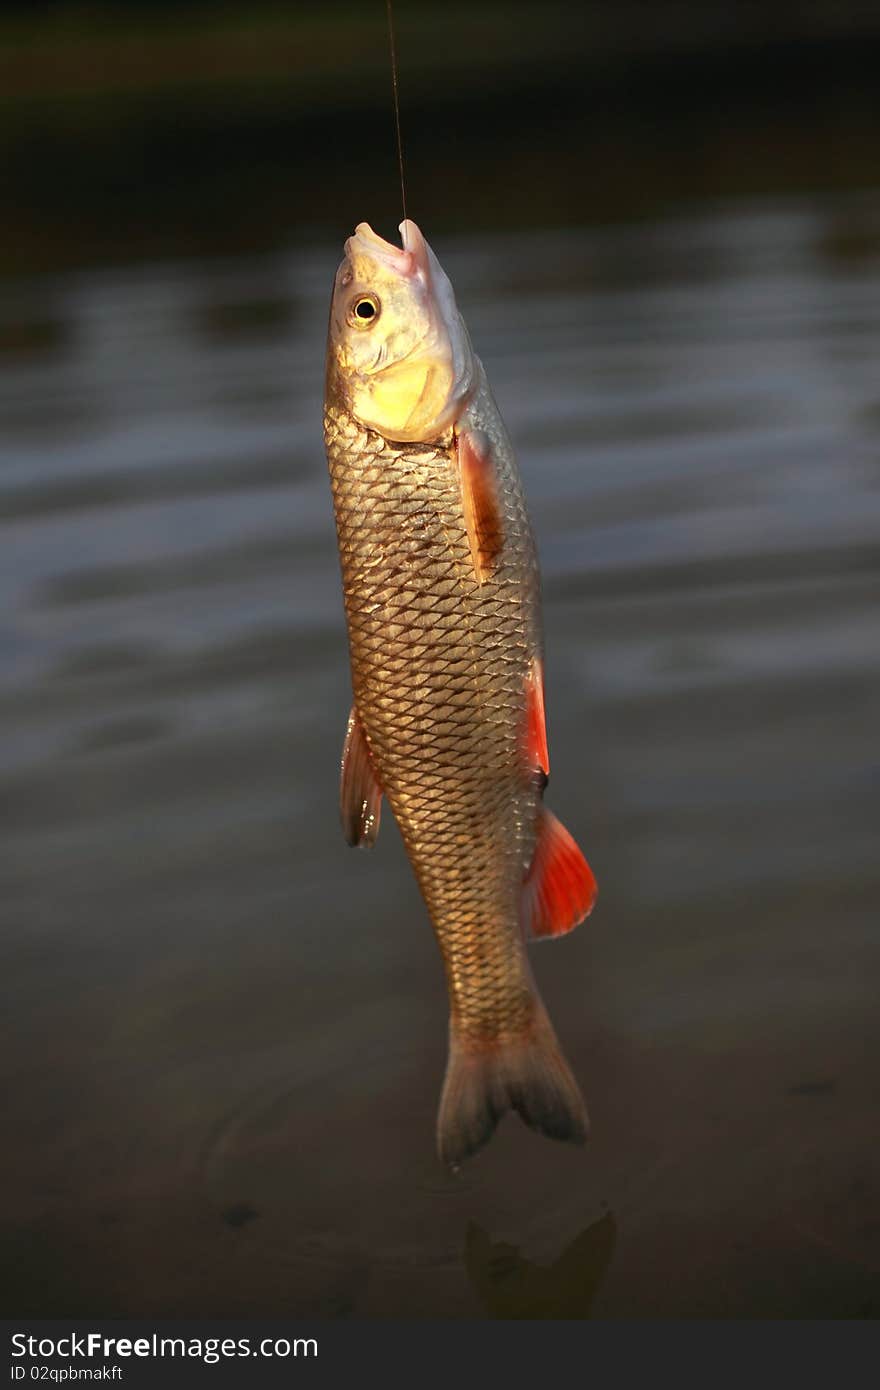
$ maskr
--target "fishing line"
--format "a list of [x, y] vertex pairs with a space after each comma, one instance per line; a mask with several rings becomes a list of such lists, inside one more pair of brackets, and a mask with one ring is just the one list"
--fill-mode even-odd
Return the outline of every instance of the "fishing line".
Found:
[[406, 200], [404, 178], [404, 166], [399, 103], [398, 71], [392, 10], [392, 0], [386, 0], [388, 31], [391, 65], [393, 100], [396, 131], [403, 218], [407, 219]]

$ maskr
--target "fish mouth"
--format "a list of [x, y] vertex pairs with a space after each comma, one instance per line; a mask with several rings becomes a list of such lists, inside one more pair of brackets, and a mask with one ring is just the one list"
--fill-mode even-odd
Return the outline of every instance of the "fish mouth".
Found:
[[403, 276], [408, 278], [420, 272], [426, 280], [429, 274], [429, 265], [427, 244], [418, 226], [410, 219], [406, 219], [399, 224], [402, 243], [401, 247], [396, 246], [374, 231], [368, 222], [357, 223], [354, 234], [345, 242], [345, 253], [349, 258], [359, 253], [373, 257], [390, 269]]

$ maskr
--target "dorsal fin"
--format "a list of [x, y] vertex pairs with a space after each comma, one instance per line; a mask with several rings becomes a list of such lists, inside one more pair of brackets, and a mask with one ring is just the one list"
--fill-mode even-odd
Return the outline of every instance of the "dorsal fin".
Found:
[[340, 803], [342, 826], [347, 843], [352, 846], [372, 847], [379, 833], [382, 791], [374, 771], [365, 735], [356, 709], [353, 705], [349, 718], [341, 762]]

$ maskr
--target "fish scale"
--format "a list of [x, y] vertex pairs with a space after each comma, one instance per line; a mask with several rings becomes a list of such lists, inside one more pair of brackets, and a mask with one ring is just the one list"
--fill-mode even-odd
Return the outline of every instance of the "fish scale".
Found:
[[[329, 400], [325, 424], [349, 631], [354, 698], [381, 786], [394, 812], [430, 913], [444, 959], [454, 1017], [466, 1035], [495, 1039], [527, 1025], [532, 998], [522, 940], [520, 905], [522, 879], [534, 849], [537, 794], [520, 757], [537, 582], [534, 545], [508, 440], [496, 437], [503, 482], [505, 541], [503, 560], [490, 585], [477, 584], [468, 548], [457, 470], [449, 442], [420, 449], [394, 445], [354, 421], [341, 403]], [[483, 381], [469, 410], [474, 422], [484, 421], [494, 405]]]

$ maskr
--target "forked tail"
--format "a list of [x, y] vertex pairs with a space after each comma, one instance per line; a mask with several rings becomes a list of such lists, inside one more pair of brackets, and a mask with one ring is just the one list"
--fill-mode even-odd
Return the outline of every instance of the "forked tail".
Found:
[[583, 1144], [588, 1132], [588, 1118], [582, 1095], [562, 1052], [543, 1006], [536, 995], [534, 1020], [528, 1031], [508, 1041], [471, 1041], [450, 1021], [450, 1051], [436, 1128], [440, 1159], [453, 1168], [475, 1152], [490, 1138], [500, 1118], [509, 1110], [516, 1110], [528, 1126], [550, 1137]]

